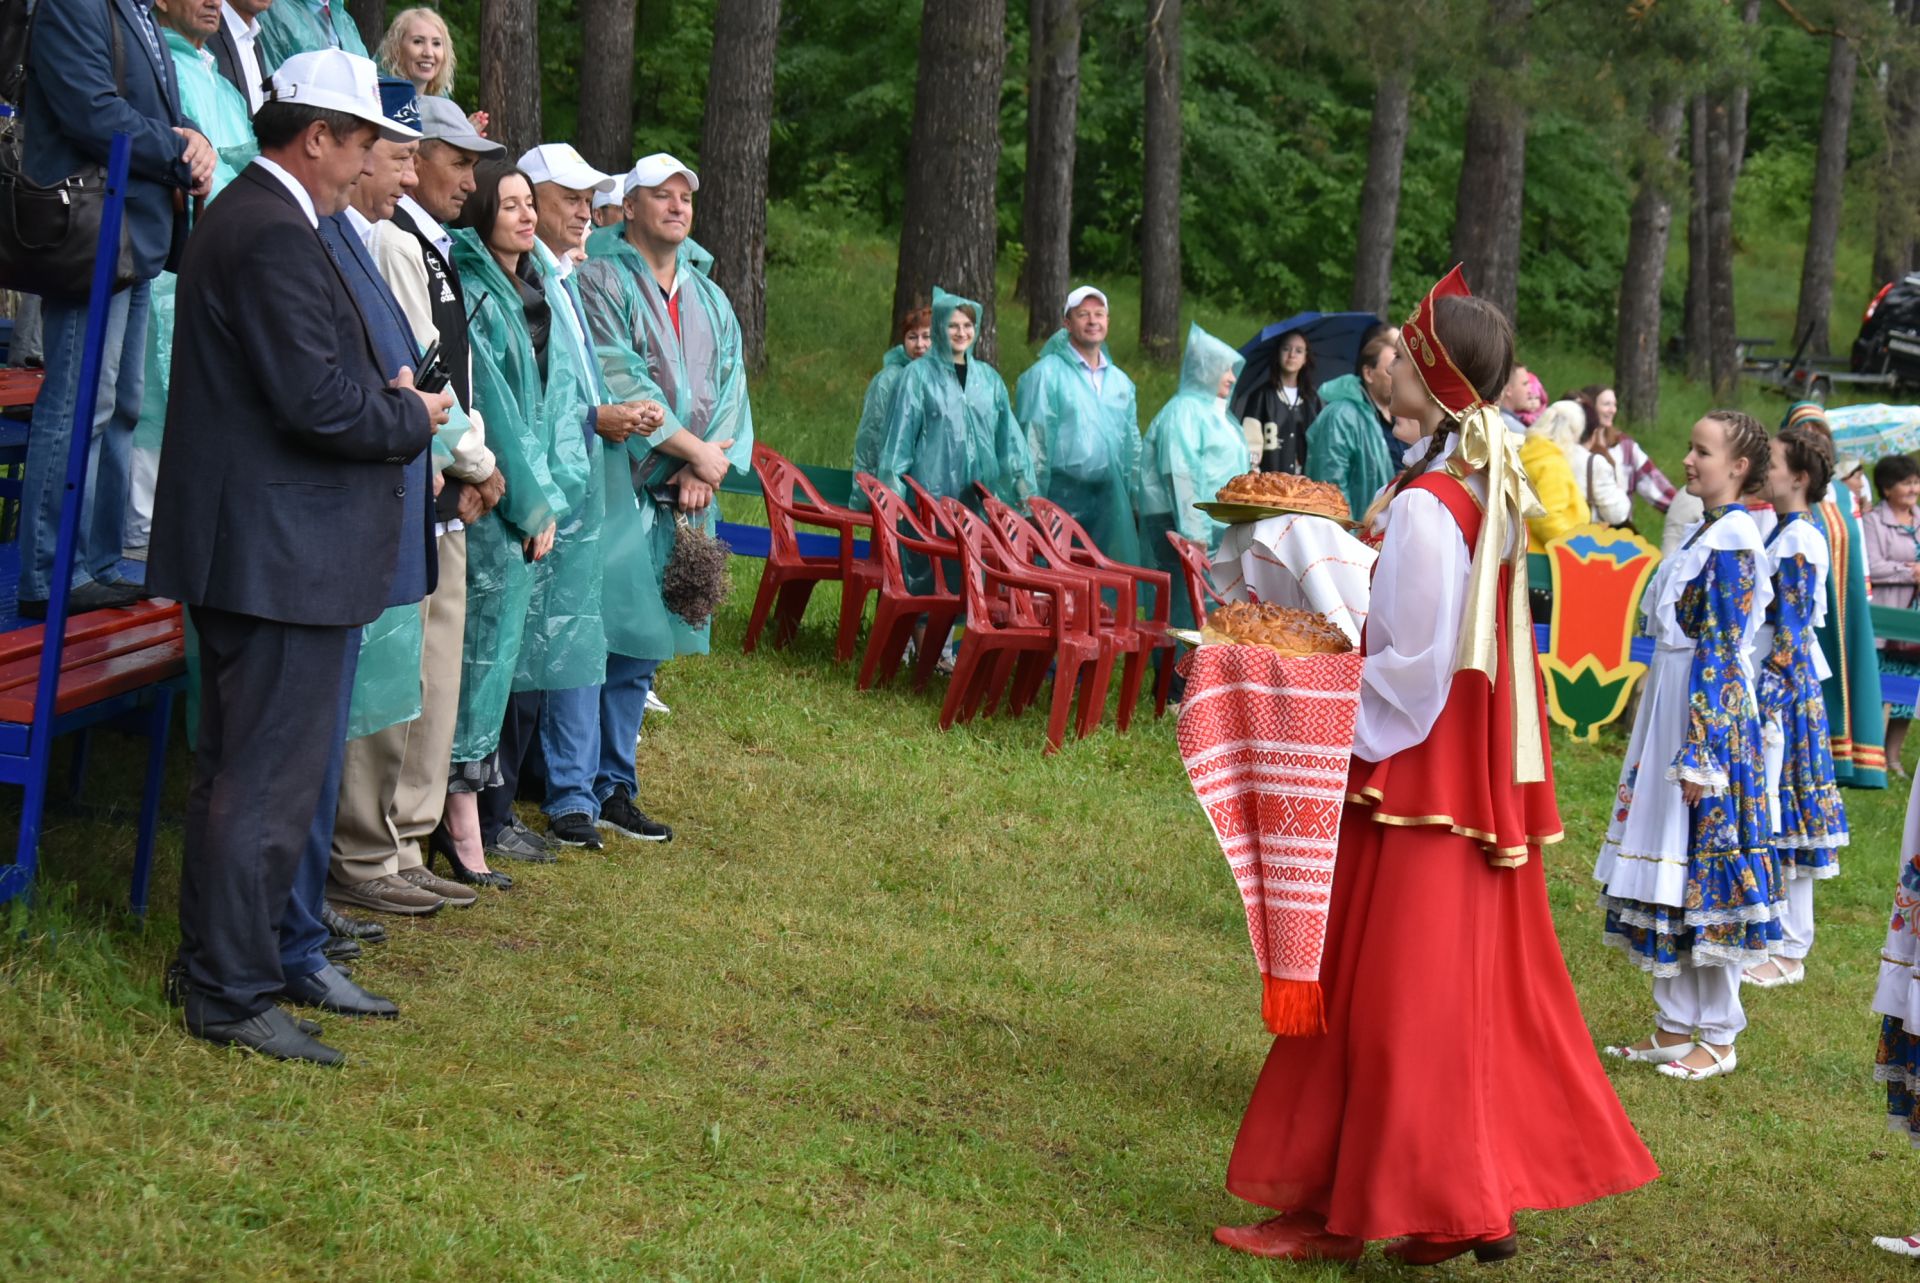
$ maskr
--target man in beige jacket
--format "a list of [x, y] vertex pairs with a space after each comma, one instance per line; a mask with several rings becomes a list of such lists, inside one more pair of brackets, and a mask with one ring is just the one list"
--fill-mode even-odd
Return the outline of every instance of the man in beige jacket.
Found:
[[476, 899], [472, 888], [431, 875], [422, 849], [436, 829], [443, 813], [457, 709], [466, 603], [466, 527], [497, 504], [505, 487], [472, 406], [465, 306], [444, 226], [456, 218], [474, 185], [473, 166], [480, 157], [501, 152], [501, 145], [481, 138], [449, 99], [419, 98], [423, 140], [414, 161], [415, 186], [386, 217], [375, 192], [355, 190], [354, 206], [373, 221], [365, 238], [372, 257], [409, 320], [417, 344], [424, 353], [438, 341], [452, 389], [471, 422], [442, 468], [437, 500], [439, 588], [422, 602], [421, 716], [348, 743], [326, 895], [336, 908], [414, 915], [432, 913], [448, 902], [464, 908]]

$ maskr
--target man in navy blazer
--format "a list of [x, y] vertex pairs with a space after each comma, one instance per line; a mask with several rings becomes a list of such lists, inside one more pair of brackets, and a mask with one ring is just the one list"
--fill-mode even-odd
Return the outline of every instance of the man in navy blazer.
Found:
[[453, 398], [416, 390], [410, 369], [389, 380], [362, 304], [319, 230], [321, 219], [342, 211], [380, 136], [406, 137], [385, 120], [371, 61], [332, 50], [291, 57], [273, 76], [270, 97], [253, 119], [261, 155], [211, 203], [181, 262], [166, 437], [157, 484], [148, 580], [153, 590], [185, 602], [199, 639], [203, 695], [180, 890], [186, 1027], [199, 1037], [288, 1058], [337, 1065], [342, 1057], [274, 1003], [275, 998], [352, 1014], [395, 1014], [328, 964], [298, 976], [283, 969], [283, 926], [336, 747], [357, 630], [383, 612], [409, 562], [422, 558], [430, 529], [408, 465], [427, 449]]
[[[207, 192], [216, 160], [212, 147], [183, 114], [171, 58], [144, 0], [41, 0], [34, 11], [24, 106], [23, 168], [32, 181], [49, 185], [108, 159], [114, 133], [127, 132], [132, 144], [125, 222], [138, 281], [112, 298], [94, 422], [94, 465], [79, 523], [70, 611], [128, 604], [142, 594], [118, 581], [133, 440], [143, 392], [149, 283], [162, 269], [174, 266], [187, 234], [186, 201]], [[88, 308], [86, 298], [45, 299], [43, 314], [46, 379], [36, 409], [21, 499], [19, 613], [44, 617], [51, 579]]]

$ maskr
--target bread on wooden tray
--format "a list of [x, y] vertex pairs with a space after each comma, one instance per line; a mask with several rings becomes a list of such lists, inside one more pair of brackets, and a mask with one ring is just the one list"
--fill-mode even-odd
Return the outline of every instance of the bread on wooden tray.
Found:
[[1293, 657], [1316, 654], [1350, 653], [1354, 648], [1345, 632], [1320, 614], [1270, 603], [1237, 602], [1218, 607], [1208, 615], [1201, 631], [1202, 639], [1207, 642], [1263, 645], [1283, 655]]
[[1250, 472], [1236, 477], [1217, 493], [1216, 500], [1220, 502], [1287, 508], [1342, 520], [1351, 520], [1351, 513], [1342, 491], [1336, 486], [1294, 474], [1278, 472]]

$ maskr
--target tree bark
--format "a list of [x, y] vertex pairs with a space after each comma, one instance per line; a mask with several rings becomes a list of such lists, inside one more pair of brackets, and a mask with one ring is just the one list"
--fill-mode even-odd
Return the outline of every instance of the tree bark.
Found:
[[1079, 0], [1031, 0], [1027, 171], [1023, 207], [1023, 237], [1026, 253], [1021, 294], [1029, 306], [1028, 342], [1041, 340], [1058, 327], [1069, 285], [1071, 253], [1070, 244], [1076, 142], [1081, 24]]
[[1351, 309], [1384, 315], [1390, 304], [1392, 272], [1405, 147], [1409, 132], [1410, 79], [1403, 72], [1390, 72], [1382, 76], [1376, 90], [1368, 148], [1367, 169], [1362, 192], [1351, 303]]
[[1733, 275], [1732, 199], [1734, 180], [1731, 149], [1733, 144], [1732, 93], [1713, 95], [1708, 101], [1708, 153], [1707, 282], [1710, 334], [1709, 355], [1710, 384], [1716, 397], [1730, 397], [1737, 387], [1738, 371]]
[[[1731, 173], [1736, 182], [1742, 171], [1747, 147], [1750, 94], [1750, 87], [1744, 81], [1734, 86], [1730, 96], [1730, 140], [1729, 144]], [[1757, 25], [1763, 0], [1745, 0], [1741, 22], [1751, 29]]]
[[1005, 57], [1005, 0], [943, 0], [924, 6], [901, 238], [890, 337], [908, 311], [928, 303], [934, 284], [979, 302], [982, 307], [976, 353], [991, 365], [997, 353], [995, 326], [996, 206], [1000, 143], [998, 113]]
[[1180, 118], [1182, 82], [1181, 0], [1148, 0], [1145, 54], [1145, 112], [1143, 142], [1143, 179], [1141, 347], [1147, 359], [1170, 363], [1180, 353], [1178, 328], [1182, 286], [1180, 228], [1182, 127]]
[[360, 35], [366, 47], [377, 59], [379, 46], [384, 39], [387, 27], [386, 0], [353, 0], [350, 9]]
[[581, 67], [591, 70], [580, 76], [577, 132], [579, 149], [590, 163], [610, 173], [622, 174], [632, 166], [634, 129], [632, 100], [637, 0], [580, 0], [582, 50]]
[[1662, 286], [1669, 247], [1673, 208], [1669, 173], [1677, 144], [1684, 103], [1677, 97], [1655, 105], [1650, 122], [1657, 150], [1643, 166], [1630, 218], [1629, 240], [1621, 290], [1615, 364], [1615, 381], [1621, 421], [1632, 426], [1651, 426], [1658, 416]]
[[1691, 186], [1688, 225], [1688, 273], [1686, 286], [1684, 332], [1688, 376], [1703, 383], [1709, 377], [1712, 330], [1708, 283], [1708, 217], [1710, 204], [1709, 179], [1709, 138], [1707, 98], [1697, 95], [1689, 105], [1690, 165]]
[[1794, 329], [1794, 343], [1805, 342], [1811, 353], [1824, 356], [1830, 352], [1829, 322], [1833, 299], [1836, 248], [1843, 208], [1845, 171], [1858, 52], [1846, 36], [1831, 36], [1830, 57], [1811, 197], [1809, 228]]
[[750, 372], [763, 369], [766, 362], [765, 258], [767, 233], [768, 162], [780, 0], [717, 0], [701, 151], [702, 183], [699, 201], [702, 244], [714, 254], [713, 279], [728, 296], [740, 325], [743, 357]]
[[482, 0], [480, 26], [479, 107], [489, 113], [488, 137], [505, 145], [507, 156], [515, 157], [542, 142], [538, 0]]
[[[1899, 280], [1914, 267], [1915, 200], [1914, 187], [1920, 176], [1920, 165], [1915, 165], [1915, 131], [1920, 128], [1920, 73], [1912, 66], [1913, 51], [1903, 49], [1901, 58], [1886, 75], [1884, 113], [1886, 140], [1882, 158], [1876, 218], [1872, 289]], [[1920, 22], [1920, 0], [1894, 0], [1894, 17], [1902, 26]]]
[[1523, 213], [1527, 116], [1518, 85], [1528, 62], [1523, 38], [1534, 0], [1492, 0], [1484, 71], [1473, 79], [1469, 97], [1462, 168], [1457, 194], [1452, 257], [1463, 265], [1473, 293], [1494, 303], [1512, 320], [1516, 317], [1519, 259]]

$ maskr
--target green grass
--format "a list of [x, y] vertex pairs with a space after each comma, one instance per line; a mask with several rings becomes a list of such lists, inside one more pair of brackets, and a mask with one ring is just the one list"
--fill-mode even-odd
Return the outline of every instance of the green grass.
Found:
[[[86, 809], [54, 812], [37, 906], [11, 906], [0, 972], [0, 1276], [19, 1280], [234, 1279], [1344, 1279], [1350, 1271], [1264, 1265], [1214, 1248], [1209, 1227], [1258, 1215], [1221, 1189], [1233, 1133], [1268, 1045], [1236, 891], [1179, 766], [1168, 722], [1100, 733], [1044, 760], [1035, 717], [937, 732], [933, 696], [858, 692], [828, 657], [833, 590], [822, 591], [793, 650], [744, 656], [738, 646], [757, 567], [743, 563], [711, 657], [670, 665], [660, 687], [674, 715], [650, 721], [642, 762], [646, 805], [677, 828], [676, 842], [515, 869], [517, 889], [425, 922], [397, 922], [358, 977], [402, 1004], [399, 1023], [327, 1023], [355, 1063], [339, 1073], [272, 1065], [187, 1040], [159, 995], [159, 971], [174, 946], [179, 830], [164, 832], [149, 924], [121, 915], [137, 786], [130, 748], [103, 749]], [[1868, 1235], [1920, 1228], [1911, 1157], [1882, 1127], [1883, 1099], [1869, 1077], [1877, 1021], [1867, 1011], [1898, 853], [1904, 796], [1849, 793], [1855, 840], [1842, 878], [1821, 887], [1821, 939], [1805, 986], [1755, 996], [1738, 1074], [1691, 1088], [1634, 1068], [1609, 1071], [1666, 1175], [1649, 1189], [1570, 1212], [1522, 1216], [1525, 1255], [1502, 1276], [1576, 1281], [1899, 1280], [1912, 1270], [1866, 1246]], [[772, 283], [775, 368], [755, 392], [760, 431], [802, 460], [839, 460], [872, 362], [891, 263], [876, 241], [850, 238], [815, 275], [782, 267]], [[1596, 1039], [1636, 1037], [1650, 1021], [1648, 984], [1602, 946], [1589, 876], [1622, 745], [1574, 746], [1555, 736], [1567, 841], [1546, 856], [1564, 950]], [[1119, 359], [1133, 361], [1131, 285], [1115, 283]], [[1208, 327], [1241, 338], [1260, 318], [1202, 313]], [[1143, 406], [1156, 406], [1173, 376], [1142, 370]], [[168, 813], [183, 809], [184, 753], [169, 769]], [[1412, 1277], [1374, 1258], [1351, 1277]], [[1006, 309], [1004, 351], [1019, 353], [1020, 318]]]

